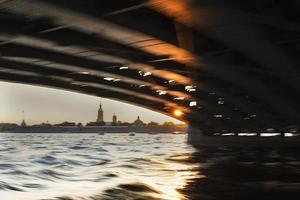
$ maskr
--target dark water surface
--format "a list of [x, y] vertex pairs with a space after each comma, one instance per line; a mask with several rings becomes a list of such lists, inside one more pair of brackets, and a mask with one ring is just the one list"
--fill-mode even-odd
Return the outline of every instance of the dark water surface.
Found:
[[134, 200], [152, 200], [160, 199], [164, 200], [197, 199], [201, 200], [220, 199], [232, 200], [237, 199], [265, 199], [300, 200], [300, 154], [298, 150], [256, 150], [216, 148], [202, 148], [198, 151], [186, 143], [187, 135], [159, 134], [155, 135], [145, 134], [137, 134], [133, 137], [126, 134], [107, 134], [103, 135], [91, 134], [0, 134], [0, 200], [96, 200], [100, 199], [107, 200], [123, 199]]

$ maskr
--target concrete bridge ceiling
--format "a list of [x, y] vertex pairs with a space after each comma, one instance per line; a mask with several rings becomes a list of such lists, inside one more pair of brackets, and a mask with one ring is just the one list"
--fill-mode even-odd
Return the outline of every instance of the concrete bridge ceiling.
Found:
[[300, 109], [299, 40], [300, 42], [299, 3], [293, 0], [281, 2], [269, 0], [261, 1], [227, 1], [222, 4], [218, 1], [166, 0], [122, 0], [106, 1], [88, 0], [84, 1], [66, 0], [49, 0], [37, 1], [5, 0], [0, 2], [0, 21], [1, 25], [0, 38], [0, 80], [9, 81], [60, 88], [103, 97], [112, 98], [148, 108], [174, 117], [173, 111], [180, 108], [185, 114], [178, 118], [200, 126], [217, 127], [221, 129], [261, 127], [276, 127], [300, 124], [299, 113]]

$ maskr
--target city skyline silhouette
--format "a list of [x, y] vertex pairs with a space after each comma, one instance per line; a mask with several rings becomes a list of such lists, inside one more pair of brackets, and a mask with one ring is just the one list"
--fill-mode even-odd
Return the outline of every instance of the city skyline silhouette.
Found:
[[79, 123], [95, 122], [100, 101], [103, 107], [104, 113], [104, 121], [112, 121], [112, 117], [115, 112], [118, 117], [118, 120], [123, 121], [132, 122], [137, 119], [138, 114], [144, 122], [148, 123], [151, 121], [162, 123], [166, 121], [170, 121], [176, 123], [181, 123], [178, 120], [150, 110], [118, 101], [67, 91], [57, 89], [5, 82], [0, 82], [0, 123], [14, 123], [21, 124], [23, 116], [22, 112], [25, 111], [26, 124], [53, 123], [60, 123], [64, 121], [69, 121]]

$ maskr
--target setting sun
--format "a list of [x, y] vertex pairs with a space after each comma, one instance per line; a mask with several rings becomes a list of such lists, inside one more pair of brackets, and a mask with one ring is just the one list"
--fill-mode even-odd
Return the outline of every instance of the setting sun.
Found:
[[177, 117], [179, 117], [183, 115], [183, 112], [182, 111], [177, 109], [178, 110], [175, 110], [173, 114]]

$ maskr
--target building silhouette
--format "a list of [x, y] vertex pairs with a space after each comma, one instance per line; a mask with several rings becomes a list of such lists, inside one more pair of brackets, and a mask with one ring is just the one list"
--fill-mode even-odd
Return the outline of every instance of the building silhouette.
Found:
[[101, 103], [100, 102], [99, 110], [98, 108], [98, 113], [96, 122], [101, 123], [99, 122], [104, 122], [103, 113], [103, 111]]
[[139, 115], [135, 121], [134, 121], [132, 125], [137, 126], [143, 126], [144, 124], [144, 122], [140, 119]]
[[117, 117], [115, 113], [114, 114], [112, 118], [112, 124], [115, 124], [113, 125], [117, 124]]
[[23, 110], [22, 112], [22, 119], [21, 126], [23, 127], [27, 126], [25, 120], [25, 114]]

